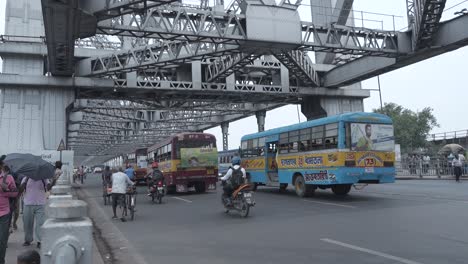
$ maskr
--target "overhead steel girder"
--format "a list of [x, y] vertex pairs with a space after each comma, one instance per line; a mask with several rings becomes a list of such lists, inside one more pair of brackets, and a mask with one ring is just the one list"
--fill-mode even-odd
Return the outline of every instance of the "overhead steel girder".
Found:
[[71, 76], [74, 72], [74, 56], [75, 40], [79, 38], [83, 38], [95, 35], [97, 22], [94, 17], [79, 10], [79, 0], [41, 0], [42, 6], [42, 12], [47, 46], [49, 71], [55, 76]]
[[299, 98], [306, 96], [347, 97], [365, 98], [369, 96], [369, 91], [364, 90], [344, 89], [336, 89], [301, 87], [286, 87], [270, 85], [236, 84], [231, 85], [220, 83], [202, 83], [201, 87], [197, 87], [191, 82], [181, 82], [138, 80], [136, 85], [128, 84], [126, 79], [100, 79], [76, 77], [74, 78], [69, 78], [38, 76], [0, 75], [0, 87], [17, 87], [41, 89], [47, 87], [58, 87], [62, 89], [74, 89], [79, 88], [76, 95], [78, 99], [82, 98], [126, 100], [139, 100], [144, 99], [149, 100], [153, 99], [162, 100], [186, 100], [208, 102], [244, 103], [267, 104], [277, 104], [296, 103], [300, 102]]
[[[43, 57], [48, 55], [47, 50], [46, 44], [38, 42], [25, 42], [11, 41], [1, 42], [0, 40], [0, 56], [7, 55], [25, 55], [32, 56]], [[91, 40], [86, 39], [84, 40], [76, 41], [74, 52], [74, 58], [84, 58], [97, 56], [102, 55], [106, 55], [118, 48], [101, 49], [97, 49], [91, 48], [92, 46]]]
[[432, 43], [433, 37], [437, 31], [439, 26], [439, 22], [441, 18], [446, 2], [446, 0], [414, 0], [412, 4], [413, 5], [414, 19], [414, 23], [412, 24], [413, 40], [413, 50], [417, 50], [423, 48], [429, 47]]
[[[186, 61], [200, 60], [232, 54], [242, 48], [237, 45], [198, 42], [196, 43], [173, 41], [161, 41], [160, 43], [118, 52], [111, 54], [83, 60], [78, 63], [77, 75], [82, 76], [95, 76], [127, 72], [154, 67], [163, 67]], [[333, 26], [326, 31], [325, 39], [318, 33], [322, 30], [310, 24], [306, 26], [306, 31], [303, 42], [298, 45], [300, 49], [311, 51], [332, 52], [338, 52], [344, 54], [348, 54], [376, 56], [396, 56], [400, 53], [397, 50], [397, 43], [393, 32], [359, 30], [343, 26]], [[255, 40], [255, 45], [260, 46], [263, 45]], [[266, 44], [270, 48], [275, 45], [270, 43]], [[334, 43], [330, 43], [331, 39], [335, 39]]]
[[79, 110], [84, 113], [83, 117], [83, 121], [86, 121], [95, 119], [104, 121], [109, 122], [136, 122], [153, 123], [172, 122], [180, 120], [201, 121], [207, 121], [209, 122], [211, 118], [215, 116], [219, 116], [226, 113], [222, 111], [199, 111], [195, 110], [177, 111], [172, 111], [162, 112], [158, 113], [158, 116], [152, 117], [146, 117], [139, 111], [130, 111], [114, 109], [84, 109], [86, 110]]
[[123, 20], [103, 21], [98, 24], [98, 33], [123, 36], [155, 38], [168, 40], [193, 41], [231, 44], [254, 47], [273, 48], [284, 48], [286, 44], [293, 48], [304, 49], [308, 51], [317, 51], [350, 54], [355, 54], [377, 56], [398, 56], [400, 52], [396, 38], [395, 32], [352, 27], [343, 25], [318, 26], [308, 22], [301, 22], [298, 26], [302, 28], [303, 37], [301, 42], [275, 42], [270, 40], [263, 42], [256, 39], [250, 42], [248, 36], [241, 25], [246, 16], [226, 13], [222, 15], [217, 15], [213, 12], [202, 10], [193, 10], [178, 8], [172, 8], [168, 10], [160, 9], [151, 10], [147, 15], [132, 14], [132, 18], [125, 25]]
[[366, 56], [398, 57], [405, 54], [405, 50], [400, 49], [396, 33], [392, 31], [386, 31], [332, 24], [326, 27], [322, 26], [317, 26], [309, 22], [302, 22], [302, 26], [303, 35], [302, 44], [297, 48], [306, 51], [329, 52], [345, 54], [352, 54]]
[[166, 6], [159, 8], [152, 9], [145, 13], [135, 13], [129, 14], [130, 19], [125, 19], [121, 17], [99, 22], [97, 26], [97, 33], [108, 35], [113, 35], [133, 37], [188, 41], [202, 41], [219, 43], [223, 43], [238, 44], [238, 41], [245, 40], [247, 36], [244, 30], [241, 20], [245, 19], [245, 15], [238, 15], [226, 13], [220, 14], [213, 11], [198, 9], [191, 9], [174, 6]]
[[[376, 76], [421, 61], [425, 60], [444, 53], [449, 52], [468, 45], [468, 31], [465, 29], [468, 24], [468, 15], [463, 15], [455, 18], [451, 20], [440, 23], [438, 32], [433, 36], [432, 47], [409, 54], [409, 55], [397, 58], [376, 58], [366, 57], [358, 59], [345, 65], [334, 68], [323, 76], [323, 85], [329, 87], [339, 87], [345, 85], [350, 84]], [[411, 37], [407, 36], [408, 42]]]
[[[337, 0], [334, 7], [331, 12], [331, 23], [334, 23], [338, 25], [346, 25], [353, 6], [354, 0]], [[330, 64], [334, 63], [335, 58], [337, 54], [335, 53], [326, 53], [324, 57], [321, 60], [316, 56], [317, 63]], [[353, 23], [352, 26], [354, 23], [354, 21], [350, 22]]]
[[[111, 129], [113, 130], [118, 129], [122, 131], [136, 131], [137, 129], [128, 125], [129, 122], [107, 122], [95, 120], [89, 120], [85, 122], [83, 121], [78, 121], [72, 124], [79, 124], [80, 128], [89, 129]], [[151, 124], [147, 124], [147, 126], [141, 129], [143, 131], [153, 129], [153, 130], [170, 131], [178, 131], [182, 126], [186, 129], [196, 129], [196, 127], [191, 124], [180, 124], [173, 125], [173, 123], [168, 123], [172, 126], [164, 125], [164, 123], [159, 125]], [[69, 127], [68, 130], [70, 132], [80, 132], [79, 128], [76, 130]]]
[[320, 86], [320, 82], [319, 77], [316, 71], [315, 71], [313, 63], [307, 54], [299, 50], [294, 50], [290, 51], [285, 51], [273, 52], [276, 58], [284, 65], [289, 69], [289, 73], [291, 77], [294, 77], [301, 81], [304, 85], [314, 87]]
[[225, 78], [230, 75], [238, 71], [243, 68], [247, 65], [251, 63], [261, 55], [251, 53], [250, 51], [246, 53], [235, 53], [231, 55], [223, 56], [212, 61], [207, 67], [205, 73], [205, 81], [210, 82], [220, 79]]
[[97, 139], [106, 140], [114, 140], [112, 141], [121, 140], [128, 140], [142, 138], [159, 138], [163, 136], [165, 137], [171, 135], [171, 133], [164, 133], [142, 134], [120, 135], [112, 135], [114, 134], [109, 135], [93, 133], [85, 133], [87, 134], [73, 135], [69, 135], [68, 138], [69, 142], [71, 140], [81, 141], [79, 140], [99, 140]]
[[87, 109], [95, 110], [98, 109], [116, 109], [128, 111], [150, 111], [173, 110], [186, 110], [209, 111], [236, 112], [249, 112], [256, 111], [254, 106], [249, 103], [226, 103], [206, 102], [188, 101], [184, 100], [180, 101], [164, 101], [148, 100], [130, 101], [108, 100], [90, 99], [92, 100], [81, 99], [86, 100], [86, 104], [75, 103], [74, 108], [75, 111]]
[[77, 37], [76, 30], [79, 25], [79, 12], [77, 12], [78, 4], [77, 0], [62, 1], [42, 0], [42, 9], [47, 46], [50, 72], [54, 75], [59, 76], [71, 76], [74, 71], [74, 42]]
[[173, 2], [180, 1], [178, 0], [80, 0], [80, 7], [84, 10], [95, 15], [98, 20], [109, 19], [109, 18], [118, 17], [127, 14], [135, 12], [143, 12], [148, 9], [163, 5], [169, 4]]
[[81, 76], [95, 76], [119, 72], [130, 72], [140, 69], [144, 69], [152, 67], [163, 67], [178, 62], [184, 62], [194, 60], [203, 60], [207, 58], [215, 57], [225, 55], [239, 48], [235, 45], [231, 45], [207, 43], [172, 42], [168, 41], [161, 41], [160, 43], [137, 48], [126, 51], [122, 51], [106, 56], [102, 56], [95, 58], [84, 59], [78, 63], [77, 74]]

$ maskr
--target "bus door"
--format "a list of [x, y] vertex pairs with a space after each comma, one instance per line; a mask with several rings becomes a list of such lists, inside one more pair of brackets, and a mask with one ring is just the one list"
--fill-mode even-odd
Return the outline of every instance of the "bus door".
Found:
[[278, 142], [276, 141], [274, 142], [267, 142], [266, 145], [266, 153], [265, 158], [267, 177], [266, 185], [269, 186], [275, 186], [275, 187], [279, 186], [278, 173], [278, 167], [277, 163], [276, 158], [278, 147]]

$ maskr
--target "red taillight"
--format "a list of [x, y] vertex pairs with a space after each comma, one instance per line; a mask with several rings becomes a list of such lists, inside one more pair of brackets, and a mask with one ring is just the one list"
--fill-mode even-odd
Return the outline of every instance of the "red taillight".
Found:
[[162, 181], [159, 181], [157, 185], [159, 186], [157, 187], [162, 187], [163, 185]]

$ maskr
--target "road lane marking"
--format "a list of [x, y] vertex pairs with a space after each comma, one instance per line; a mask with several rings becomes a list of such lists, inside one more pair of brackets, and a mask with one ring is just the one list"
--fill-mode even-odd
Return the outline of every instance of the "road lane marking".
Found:
[[409, 264], [423, 264], [419, 262], [418, 262], [391, 255], [381, 252], [356, 246], [338, 241], [326, 238], [322, 238], [321, 241], [337, 245], [366, 253], [377, 256], [381, 257], [400, 262], [400, 263]]
[[320, 204], [336, 206], [348, 208], [357, 208], [357, 207], [349, 205], [338, 204], [338, 203], [323, 202], [311, 200], [303, 199], [303, 201], [308, 202]]
[[178, 197], [171, 197], [171, 198], [183, 201], [188, 203], [192, 203], [193, 201]]

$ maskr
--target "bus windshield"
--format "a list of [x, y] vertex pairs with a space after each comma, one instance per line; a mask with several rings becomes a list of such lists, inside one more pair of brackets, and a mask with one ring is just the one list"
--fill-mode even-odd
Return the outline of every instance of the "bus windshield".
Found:
[[180, 148], [216, 148], [216, 145], [214, 141], [212, 140], [200, 140], [196, 139], [198, 140], [189, 140], [179, 141], [178, 146]]
[[348, 145], [350, 144], [351, 150], [356, 151], [394, 151], [394, 147], [395, 143], [393, 125], [387, 124], [354, 123], [348, 123], [347, 126], [347, 131], [349, 131], [347, 139], [348, 139]]

